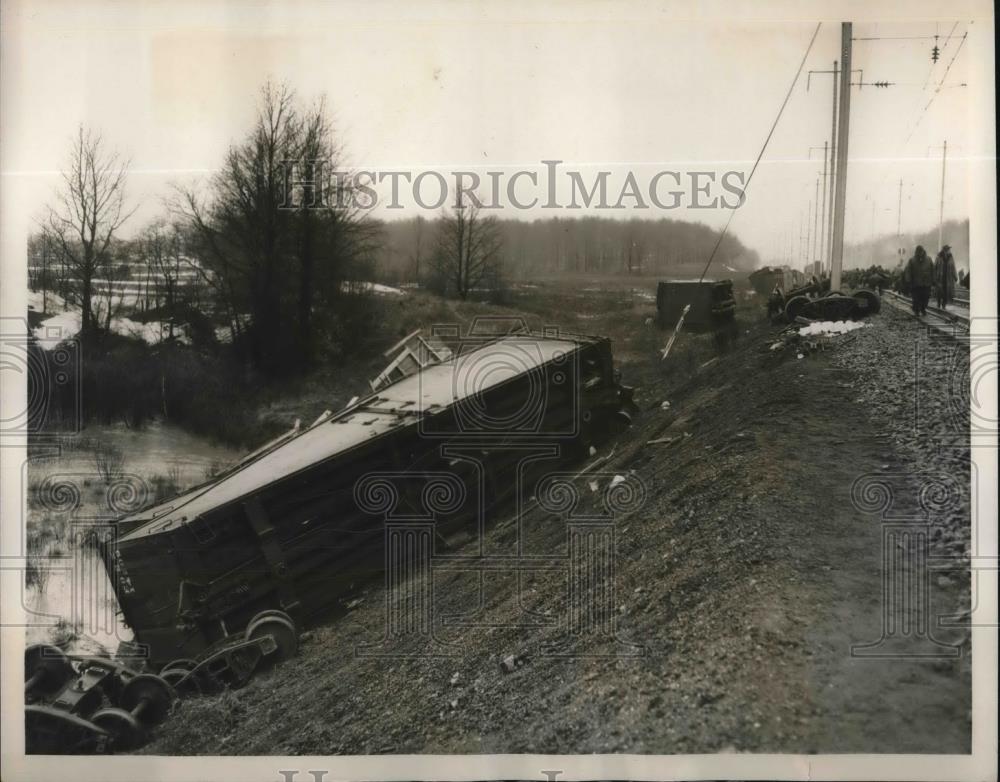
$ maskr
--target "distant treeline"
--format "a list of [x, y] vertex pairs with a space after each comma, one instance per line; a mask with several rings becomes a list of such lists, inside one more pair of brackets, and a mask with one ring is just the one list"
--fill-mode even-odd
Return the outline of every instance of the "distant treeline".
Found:
[[[892, 235], [878, 237], [873, 240], [849, 245], [845, 248], [844, 261], [845, 268], [867, 268], [872, 265], [880, 266], [891, 270], [912, 256], [917, 245], [921, 245], [933, 259], [941, 248], [938, 244], [938, 231], [937, 227], [921, 233], [904, 233], [900, 236]], [[944, 223], [942, 233], [942, 244], [949, 244], [958, 269], [969, 269], [969, 219], [959, 220], [949, 220]]]
[[[508, 280], [527, 279], [538, 275], [579, 274], [682, 274], [691, 269], [699, 269], [707, 262], [719, 237], [719, 231], [703, 224], [670, 219], [650, 220], [619, 220], [603, 217], [586, 216], [575, 218], [553, 218], [528, 222], [506, 219], [496, 221], [502, 248], [499, 261], [503, 278]], [[417, 217], [412, 219], [382, 223], [375, 258], [379, 275], [388, 282], [427, 281], [434, 268], [435, 240], [442, 217], [432, 218]], [[758, 253], [747, 248], [733, 235], [727, 235], [720, 245], [713, 263], [713, 269], [732, 269], [748, 271], [759, 265]]]

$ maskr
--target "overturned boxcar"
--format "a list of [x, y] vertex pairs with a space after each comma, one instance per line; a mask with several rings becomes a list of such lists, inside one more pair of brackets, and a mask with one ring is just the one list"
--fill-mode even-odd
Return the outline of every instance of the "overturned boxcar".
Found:
[[[119, 520], [117, 539], [102, 552], [124, 619], [147, 652], [153, 668], [178, 658], [195, 658], [242, 631], [260, 612], [281, 611], [301, 621], [331, 608], [350, 586], [380, 574], [383, 568], [384, 521], [359, 506], [356, 488], [360, 479], [374, 473], [447, 471], [467, 481], [485, 471], [490, 503], [512, 491], [517, 460], [511, 442], [554, 441], [574, 453], [611, 427], [628, 421], [632, 391], [620, 384], [608, 339], [600, 337], [522, 333], [463, 347], [445, 360], [379, 388], [376, 392], [253, 455], [218, 477], [155, 506]], [[484, 506], [475, 498], [440, 520], [441, 525], [464, 523]], [[461, 459], [461, 448], [476, 450], [479, 467]], [[421, 497], [404, 497], [403, 502], [420, 503]]]
[[676, 280], [660, 282], [657, 289], [658, 322], [661, 327], [668, 328], [674, 327], [685, 307], [691, 305], [684, 319], [684, 326], [694, 329], [713, 329], [732, 321], [736, 312], [731, 280], [706, 280]]

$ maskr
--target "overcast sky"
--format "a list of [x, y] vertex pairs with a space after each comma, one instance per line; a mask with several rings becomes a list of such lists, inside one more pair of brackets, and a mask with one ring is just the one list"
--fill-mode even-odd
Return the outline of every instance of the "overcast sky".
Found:
[[[250, 125], [260, 85], [268, 79], [288, 82], [305, 101], [325, 94], [352, 166], [380, 169], [539, 167], [542, 159], [559, 159], [591, 176], [598, 168], [651, 174], [660, 169], [749, 172], [816, 27], [803, 17], [830, 16], [832, 6], [820, 3], [791, 6], [769, 6], [764, 19], [725, 20], [716, 4], [699, 5], [699, 21], [680, 6], [562, 4], [543, 11], [520, 5], [463, 6], [341, 5], [314, 3], [87, 3], [9, 2], [4, 5], [0, 125], [5, 229], [21, 232], [45, 209], [77, 123], [100, 129], [110, 143], [133, 158], [128, 195], [142, 206], [128, 226], [134, 231], [157, 212], [171, 181], [190, 182], [207, 177], [224, 152]], [[854, 36], [940, 36], [941, 59], [931, 63], [932, 40], [855, 41], [854, 62], [865, 82], [887, 80], [899, 86], [854, 88], [852, 95], [847, 241], [896, 231], [899, 183], [903, 179], [902, 229], [925, 230], [937, 225], [941, 180], [940, 144], [949, 141], [945, 217], [967, 217], [969, 166], [983, 164], [974, 124], [984, 58], [992, 56], [987, 4], [953, 2], [883, 6], [883, 19], [910, 10], [915, 21], [857, 21]], [[814, 74], [807, 92], [807, 70], [829, 70], [840, 51], [839, 15], [824, 22], [799, 81], [731, 230], [766, 259], [795, 250], [822, 167], [820, 146], [831, 137], [831, 76]], [[700, 220], [720, 227], [730, 215], [727, 210], [648, 209], [605, 214]], [[503, 216], [538, 217], [550, 214], [537, 209]], [[868, 3], [854, 5], [856, 19], [873, 11]]]

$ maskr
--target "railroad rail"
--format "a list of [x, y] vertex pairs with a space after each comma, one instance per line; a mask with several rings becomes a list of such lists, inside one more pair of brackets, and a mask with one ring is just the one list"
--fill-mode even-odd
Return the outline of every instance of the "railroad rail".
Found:
[[883, 299], [889, 302], [912, 317], [939, 331], [954, 335], [956, 328], [968, 331], [970, 321], [967, 303], [957, 302], [959, 308], [954, 310], [942, 309], [931, 305], [927, 306], [927, 316], [920, 318], [913, 314], [910, 299], [894, 291], [886, 290], [883, 293]]

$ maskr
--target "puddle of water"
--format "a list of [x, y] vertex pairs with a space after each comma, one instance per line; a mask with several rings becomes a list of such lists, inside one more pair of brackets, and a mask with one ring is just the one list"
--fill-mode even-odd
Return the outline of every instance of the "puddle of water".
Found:
[[[179, 490], [203, 482], [210, 472], [239, 459], [243, 453], [213, 443], [171, 425], [155, 423], [133, 431], [123, 426], [90, 426], [74, 439], [75, 444], [48, 455], [33, 455], [27, 466], [27, 537], [41, 542], [32, 545], [41, 574], [23, 596], [29, 624], [25, 634], [28, 643], [61, 643], [72, 654], [113, 653], [121, 640], [131, 640], [132, 632], [122, 624], [110, 580], [95, 549], [80, 543], [90, 524], [110, 518], [105, 493], [107, 488], [98, 470], [92, 445], [99, 443], [119, 450], [124, 456], [121, 473], [139, 476], [146, 484], [150, 501], [155, 495], [152, 479], [159, 477], [177, 484]], [[48, 478], [52, 485], [67, 483], [78, 497], [74, 511], [60, 504], [58, 495], [42, 501], [39, 488]]]

